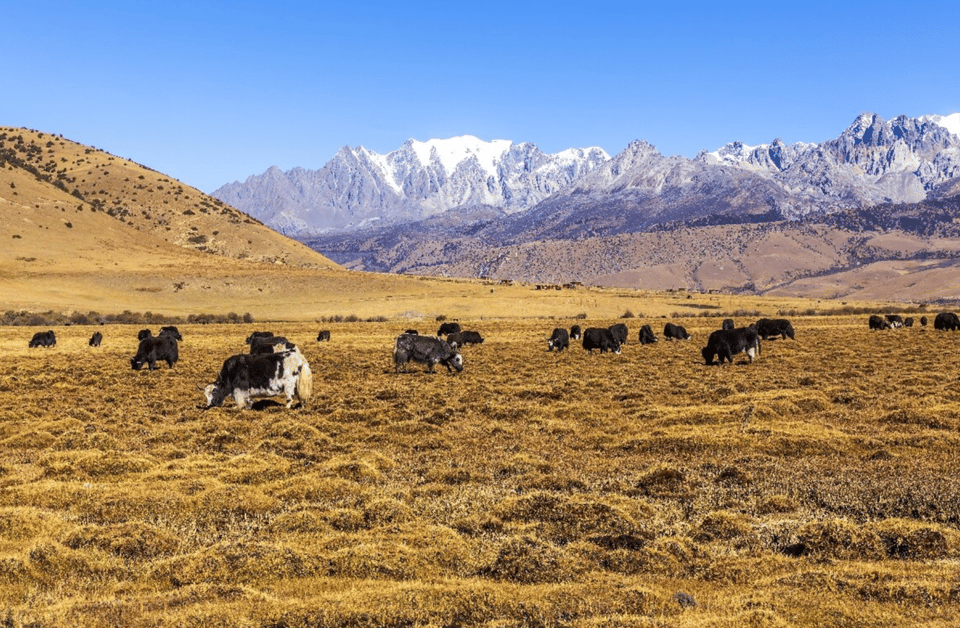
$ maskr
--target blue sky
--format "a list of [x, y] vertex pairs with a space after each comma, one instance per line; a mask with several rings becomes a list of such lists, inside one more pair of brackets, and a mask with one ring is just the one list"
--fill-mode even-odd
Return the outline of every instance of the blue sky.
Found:
[[899, 115], [950, 114], [960, 111], [960, 2], [582, 2], [553, 1], [421, 2], [205, 2], [5, 1], [1, 74], [0, 125], [27, 127], [63, 136], [142, 163], [207, 192], [273, 166], [320, 168], [345, 144], [389, 153], [409, 138], [424, 140], [462, 135], [533, 142], [548, 153], [571, 147], [601, 146], [613, 156], [634, 139], [648, 140], [664, 154], [691, 156], [738, 139], [746, 143], [820, 141], [837, 136], [864, 110], [889, 118]]

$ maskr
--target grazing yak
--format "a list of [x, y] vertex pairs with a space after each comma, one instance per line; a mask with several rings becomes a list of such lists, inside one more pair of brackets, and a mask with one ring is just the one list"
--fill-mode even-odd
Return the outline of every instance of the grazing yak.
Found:
[[572, 340], [581, 340], [582, 331], [580, 325], [574, 324], [570, 330], [569, 335]]
[[727, 318], [722, 321], [722, 330], [728, 330], [735, 329], [735, 323], [733, 319]]
[[102, 337], [103, 337], [101, 332], [98, 331], [93, 333], [89, 341], [88, 342], [89, 346], [94, 347], [99, 347], [102, 341]]
[[587, 328], [583, 333], [582, 345], [584, 349], [591, 353], [595, 349], [599, 349], [601, 354], [608, 351], [618, 354], [621, 352], [621, 346], [609, 329], [603, 328]]
[[765, 340], [779, 336], [782, 340], [788, 338], [795, 339], [795, 334], [792, 325], [787, 319], [768, 319], [764, 318], [759, 320], [752, 326], [756, 331], [761, 340]]
[[921, 326], [927, 326], [928, 322], [928, 320], [926, 316], [922, 316], [920, 319], [920, 322]]
[[456, 322], [443, 322], [437, 332], [437, 337], [441, 337], [462, 331], [460, 324]]
[[51, 330], [44, 332], [36, 332], [28, 344], [28, 348], [41, 347], [51, 347], [56, 346], [56, 334]]
[[641, 328], [639, 332], [639, 341], [641, 345], [645, 345], [655, 343], [659, 340], [654, 334], [649, 324], [644, 324]]
[[403, 333], [410, 335], [419, 335], [417, 330], [415, 329], [408, 329]]
[[960, 320], [956, 314], [951, 312], [944, 312], [937, 314], [937, 315], [934, 321], [934, 327], [936, 330], [947, 331], [955, 331], [960, 329]]
[[224, 401], [228, 396], [232, 396], [239, 410], [251, 409], [253, 398], [286, 395], [286, 408], [292, 408], [294, 395], [298, 396], [302, 407], [306, 405], [312, 394], [312, 374], [306, 360], [297, 348], [289, 351], [259, 355], [240, 354], [229, 357], [223, 364], [214, 383], [203, 388], [198, 385], [206, 399], [206, 408], [222, 406]]
[[868, 321], [869, 327], [872, 330], [892, 329], [891, 324], [884, 318], [878, 315], [871, 315]]
[[755, 358], [760, 356], [760, 340], [757, 330], [751, 327], [745, 328], [736, 328], [732, 330], [719, 330], [712, 332], [708, 339], [707, 346], [702, 349], [702, 354], [707, 365], [714, 365], [714, 356], [718, 356], [720, 365], [726, 360], [732, 364], [734, 355], [745, 351], [751, 364]]
[[618, 323], [609, 327], [610, 332], [619, 345], [624, 346], [627, 342], [629, 332], [626, 325], [622, 323]]
[[666, 340], [671, 341], [675, 339], [680, 340], [685, 340], [690, 338], [690, 336], [687, 332], [684, 327], [667, 322], [665, 325], [663, 335]]
[[914, 318], [910, 317], [906, 317], [903, 322], [903, 326], [907, 328], [912, 328], [914, 324]]
[[[158, 335], [168, 335], [178, 341], [182, 341], [183, 339], [176, 326], [165, 326], [160, 328]], [[144, 340], [142, 339], [153, 337], [151, 330], [148, 328], [138, 331], [138, 340]]]
[[457, 347], [461, 347], [466, 344], [482, 344], [484, 340], [480, 333], [475, 331], [461, 331], [447, 335], [447, 342], [456, 348]]
[[551, 336], [548, 340], [548, 351], [552, 351], [555, 347], [558, 352], [569, 348], [570, 337], [566, 329], [562, 328], [555, 328]]
[[246, 338], [245, 343], [251, 345], [256, 338], [268, 338], [274, 336], [273, 332], [269, 331], [254, 331]]
[[140, 341], [136, 355], [131, 358], [131, 365], [134, 370], [140, 370], [145, 362], [148, 366], [149, 371], [155, 370], [157, 361], [166, 361], [170, 369], [178, 360], [178, 343], [172, 335], [163, 334], [156, 337], [151, 336], [144, 338]]
[[330, 342], [330, 330], [322, 330], [318, 332], [317, 342], [324, 341]]
[[252, 339], [250, 346], [250, 355], [260, 355], [285, 351], [296, 349], [296, 345], [285, 338], [281, 336], [271, 336], [267, 337], [259, 336]]
[[463, 371], [463, 363], [461, 354], [449, 343], [439, 338], [416, 335], [402, 334], [396, 338], [393, 356], [396, 373], [402, 368], [406, 372], [407, 364], [411, 361], [427, 365], [427, 370], [432, 373], [436, 364], [442, 364], [447, 367], [448, 372], [454, 369], [458, 372]]
[[891, 314], [884, 316], [892, 328], [899, 328], [904, 326], [904, 322], [903, 318], [899, 315]]
[[182, 336], [176, 326], [165, 326], [160, 328], [159, 335], [168, 335], [179, 341], [183, 340]]

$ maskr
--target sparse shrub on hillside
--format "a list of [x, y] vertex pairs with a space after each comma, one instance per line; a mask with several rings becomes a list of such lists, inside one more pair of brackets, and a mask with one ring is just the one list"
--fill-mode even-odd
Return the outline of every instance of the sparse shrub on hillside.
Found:
[[319, 318], [319, 322], [328, 323], [348, 323], [365, 322], [369, 323], [376, 322], [386, 322], [389, 320], [386, 316], [380, 315], [363, 319], [355, 314], [346, 315], [336, 314], [337, 315], [323, 316]]

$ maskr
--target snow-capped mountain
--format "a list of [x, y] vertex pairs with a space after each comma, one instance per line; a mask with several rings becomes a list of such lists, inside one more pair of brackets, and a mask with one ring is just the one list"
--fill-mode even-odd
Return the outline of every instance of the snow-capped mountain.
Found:
[[794, 197], [793, 211], [784, 212], [786, 217], [793, 218], [806, 213], [890, 202], [919, 202], [935, 191], [937, 187], [960, 176], [960, 114], [924, 116], [917, 118], [900, 116], [888, 121], [873, 113], [863, 113], [837, 138], [818, 144], [799, 143], [788, 145], [778, 139], [768, 144], [752, 147], [736, 142], [700, 157], [707, 163], [732, 166], [751, 171], [769, 178]]
[[415, 222], [453, 209], [486, 208], [506, 215], [501, 228], [503, 237], [573, 238], [588, 233], [620, 233], [645, 229], [657, 224], [722, 216], [794, 218], [891, 202], [915, 203], [931, 197], [948, 196], [960, 191], [960, 113], [884, 119], [873, 113], [862, 113], [838, 137], [818, 143], [786, 143], [779, 139], [753, 147], [738, 141], [691, 159], [661, 155], [651, 144], [638, 139], [611, 159], [601, 148], [571, 149], [553, 154], [543, 153], [535, 144], [496, 140], [487, 142], [471, 136], [409, 142], [384, 156], [363, 147], [343, 149], [320, 170], [293, 169], [285, 173], [274, 167], [263, 174], [221, 187], [213, 195], [287, 234], [300, 236], [376, 225]]
[[609, 155], [600, 148], [569, 149], [555, 154], [544, 153], [535, 144], [498, 140], [487, 142], [471, 136], [424, 141], [408, 140], [401, 148], [384, 155], [363, 147], [343, 148], [320, 170], [293, 169], [284, 173], [274, 166], [263, 174], [221, 187], [212, 194], [284, 233], [301, 235], [333, 229], [356, 228], [376, 223], [416, 220], [457, 208], [475, 206], [493, 206], [509, 214], [525, 210], [564, 188], [609, 159]]

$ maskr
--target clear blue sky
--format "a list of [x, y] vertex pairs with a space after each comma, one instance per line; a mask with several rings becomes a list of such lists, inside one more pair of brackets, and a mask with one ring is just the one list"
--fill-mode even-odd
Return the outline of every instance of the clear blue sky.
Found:
[[4, 20], [0, 69], [0, 126], [21, 126], [57, 134], [135, 160], [207, 192], [274, 166], [320, 168], [344, 145], [365, 147], [386, 154], [410, 138], [423, 140], [461, 135], [534, 142], [548, 153], [571, 147], [601, 146], [613, 156], [636, 138], [651, 142], [664, 154], [693, 155], [738, 140], [753, 145], [774, 140], [819, 142], [836, 136], [864, 110], [889, 118], [899, 115], [949, 114], [960, 111], [960, 2], [720, 2], [520, 1], [452, 2], [276, 1], [184, 2], [0, 0]]

